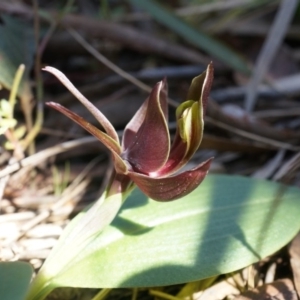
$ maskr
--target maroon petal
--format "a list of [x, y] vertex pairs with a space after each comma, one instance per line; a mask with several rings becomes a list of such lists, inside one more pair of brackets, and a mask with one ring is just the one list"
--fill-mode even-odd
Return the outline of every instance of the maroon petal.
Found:
[[[124, 144], [129, 146], [124, 151], [122, 155], [123, 159], [128, 161], [134, 170], [145, 174], [150, 172], [154, 172], [164, 165], [169, 155], [170, 145], [170, 138], [168, 130], [167, 121], [165, 118], [165, 108], [161, 106], [161, 101], [164, 105], [166, 100], [160, 100], [161, 91], [164, 84], [163, 82], [159, 82], [154, 87], [148, 99], [146, 111], [142, 108], [140, 113], [145, 115], [143, 120], [137, 132], [131, 135], [131, 137], [128, 131], [124, 139], [130, 140], [130, 144], [125, 140]], [[132, 128], [135, 126], [139, 126], [140, 120], [138, 116], [136, 116], [136, 124], [132, 124]], [[134, 133], [134, 129], [130, 130]], [[129, 132], [130, 129], [126, 128]]]
[[182, 197], [188, 194], [194, 190], [203, 180], [207, 174], [212, 160], [211, 158], [201, 164], [197, 167], [193, 169], [179, 174], [174, 176], [159, 178], [155, 178], [129, 171], [128, 175], [135, 183], [141, 190], [141, 191], [154, 200], [159, 201], [171, 201]]
[[119, 144], [119, 138], [117, 133], [113, 126], [109, 121], [88, 99], [83, 96], [80, 92], [69, 80], [63, 73], [56, 69], [52, 67], [46, 67], [42, 69], [54, 75], [59, 80], [60, 80], [63, 85], [82, 103], [93, 115], [96, 119], [103, 127], [109, 136]]
[[[124, 130], [122, 142], [122, 150], [126, 150], [133, 141], [135, 137], [145, 118], [147, 110], [149, 97], [146, 100], [135, 114], [128, 124], [126, 126]], [[162, 82], [162, 86], [160, 92], [159, 100], [161, 109], [164, 115], [166, 120], [168, 121], [168, 112], [167, 91], [168, 91], [166, 78]]]
[[206, 71], [201, 74], [193, 79], [187, 95], [187, 100], [199, 101], [202, 105], [203, 117], [205, 114], [209, 95], [213, 81], [213, 74], [214, 70], [213, 67], [213, 63], [211, 62], [208, 66]]
[[100, 130], [75, 113], [69, 110], [63, 106], [57, 103], [51, 102], [47, 102], [46, 104], [51, 107], [62, 113], [78, 124], [94, 136], [106, 146], [112, 153], [114, 158], [115, 168], [118, 173], [126, 174], [128, 170], [126, 164], [120, 156], [121, 151], [120, 147], [115, 140], [114, 140], [109, 136], [105, 133]]
[[158, 175], [164, 176], [168, 174], [172, 174], [176, 172], [188, 162], [200, 146], [202, 140], [204, 125], [204, 118], [209, 94], [213, 79], [213, 65], [211, 62], [208, 66], [206, 71], [193, 79], [188, 94], [187, 101], [183, 102], [176, 110], [177, 128], [174, 140], [170, 152], [169, 158], [165, 165], [159, 170]]
[[146, 113], [148, 104], [148, 99], [147, 99], [138, 110], [130, 121], [126, 126], [124, 130], [122, 141], [122, 149], [123, 151], [127, 149], [134, 139], [141, 125], [145, 118]]

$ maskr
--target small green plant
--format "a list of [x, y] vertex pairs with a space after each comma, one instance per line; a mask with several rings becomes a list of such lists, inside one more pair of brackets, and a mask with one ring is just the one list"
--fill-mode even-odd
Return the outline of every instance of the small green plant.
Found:
[[3, 99], [0, 100], [0, 135], [4, 134], [8, 140], [4, 145], [6, 149], [10, 150], [14, 150], [21, 142], [21, 138], [26, 134], [26, 128], [23, 124], [18, 126], [18, 122], [14, 117], [14, 112], [16, 101], [17, 94], [18, 90], [24, 70], [24, 65], [20, 65], [17, 71], [13, 81], [12, 88], [10, 93], [9, 100]]
[[0, 123], [0, 134], [4, 134], [8, 129], [13, 129], [17, 124], [17, 120], [12, 117], [13, 113], [13, 109], [10, 104], [8, 100], [4, 99], [1, 99], [0, 102], [0, 118], [1, 116]]
[[65, 164], [65, 167], [64, 172], [59, 172], [58, 168], [54, 165], [51, 168], [53, 176], [53, 183], [54, 195], [56, 196], [60, 196], [64, 191], [67, 187], [70, 175], [70, 164], [68, 160]]

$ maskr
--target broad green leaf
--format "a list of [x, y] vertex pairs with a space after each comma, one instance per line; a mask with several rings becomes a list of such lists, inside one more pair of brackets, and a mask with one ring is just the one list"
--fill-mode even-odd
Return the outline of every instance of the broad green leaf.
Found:
[[26, 66], [24, 75], [18, 91], [18, 96], [26, 97], [30, 99], [31, 95], [30, 83], [28, 77], [30, 69], [33, 63], [34, 49], [34, 41], [33, 30], [25, 23], [15, 18], [7, 16], [0, 16], [3, 22], [0, 26], [0, 37], [1, 35], [0, 44], [0, 84], [9, 90], [11, 89], [15, 74], [20, 64], [24, 64]]
[[23, 262], [0, 262], [0, 300], [23, 300], [29, 287], [29, 283], [30, 283], [33, 271], [31, 265], [27, 263]]
[[[169, 285], [198, 280], [237, 270], [255, 262], [275, 252], [290, 241], [300, 228], [300, 188], [281, 186], [277, 183], [235, 176], [209, 175], [195, 191], [181, 199], [173, 202], [162, 203], [149, 200], [137, 190], [129, 197], [115, 221], [81, 250], [79, 254], [67, 268], [62, 267], [46, 285], [98, 288], [137, 287]], [[60, 256], [60, 262], [68, 258]], [[59, 269], [60, 263], [57, 263], [55, 268]], [[51, 264], [55, 265], [53, 258]]]
[[193, 45], [205, 51], [219, 60], [237, 70], [246, 74], [249, 74], [250, 71], [245, 61], [236, 53], [228, 47], [215, 39], [196, 29], [191, 26], [183, 20], [176, 16], [171, 12], [166, 9], [154, 1], [150, 0], [128, 0], [133, 4], [140, 7], [146, 11], [156, 20], [160, 23], [165, 25]]

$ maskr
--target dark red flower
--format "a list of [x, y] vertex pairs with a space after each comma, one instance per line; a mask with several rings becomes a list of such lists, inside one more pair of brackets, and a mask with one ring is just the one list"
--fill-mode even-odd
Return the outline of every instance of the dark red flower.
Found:
[[147, 196], [158, 201], [168, 201], [180, 198], [194, 190], [204, 179], [209, 169], [212, 158], [202, 163], [195, 168], [179, 173], [178, 172], [192, 157], [200, 145], [203, 134], [205, 112], [213, 77], [213, 65], [209, 64], [207, 70], [192, 81], [186, 101], [179, 105], [176, 111], [177, 129], [174, 140], [171, 145], [168, 123], [167, 84], [165, 80], [157, 83], [146, 100], [125, 128], [122, 143], [120, 144], [118, 136], [113, 126], [99, 110], [81, 94], [61, 72], [48, 66], [44, 69], [57, 77], [91, 112], [103, 127], [105, 132], [92, 125], [81, 117], [59, 104], [51, 102], [47, 104], [64, 114], [77, 123], [93, 135], [107, 147], [112, 153], [116, 172], [124, 178], [132, 180]]

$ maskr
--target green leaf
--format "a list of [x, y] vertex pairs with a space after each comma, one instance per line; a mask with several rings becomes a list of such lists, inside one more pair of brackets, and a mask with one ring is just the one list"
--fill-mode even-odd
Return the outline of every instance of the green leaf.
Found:
[[0, 37], [1, 35], [0, 44], [0, 84], [9, 90], [11, 89], [15, 74], [20, 64], [24, 64], [26, 66], [25, 73], [22, 79], [18, 92], [18, 96], [21, 96], [31, 98], [31, 91], [29, 79], [28, 77], [30, 69], [33, 63], [34, 49], [34, 39], [33, 30], [25, 23], [18, 20], [18, 19], [3, 15], [1, 18], [4, 22], [0, 26]]
[[24, 299], [30, 283], [33, 271], [31, 265], [27, 263], [23, 262], [0, 262], [0, 295], [1, 300], [22, 300]]
[[133, 4], [145, 10], [156, 20], [160, 23], [164, 25], [175, 32], [190, 43], [195, 46], [205, 51], [218, 59], [224, 63], [239, 71], [244, 73], [248, 75], [250, 71], [244, 60], [236, 53], [228, 47], [215, 39], [192, 27], [187, 23], [181, 19], [177, 17], [166, 9], [154, 1], [150, 0], [128, 0]]
[[[288, 243], [300, 229], [300, 189], [293, 187], [286, 187], [277, 183], [235, 176], [209, 175], [195, 191], [181, 199], [173, 202], [161, 203], [149, 200], [137, 190], [128, 198], [119, 215], [111, 225], [93, 239], [66, 268], [61, 268], [47, 284], [55, 286], [65, 286], [98, 288], [137, 287], [169, 285], [198, 280], [234, 271], [253, 263], [273, 253]], [[59, 268], [60, 263], [56, 263], [52, 258], [51, 264]], [[68, 258], [59, 257], [60, 261]]]

